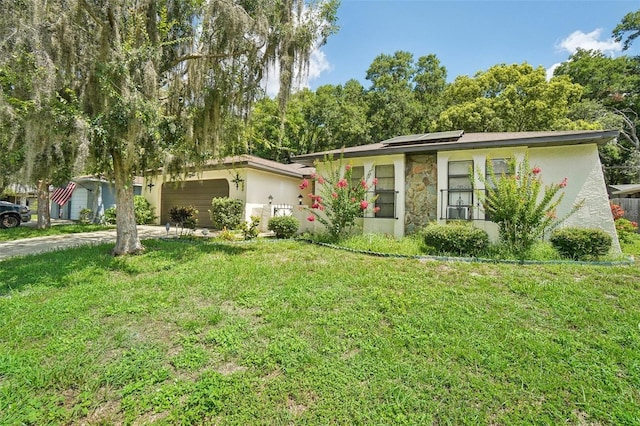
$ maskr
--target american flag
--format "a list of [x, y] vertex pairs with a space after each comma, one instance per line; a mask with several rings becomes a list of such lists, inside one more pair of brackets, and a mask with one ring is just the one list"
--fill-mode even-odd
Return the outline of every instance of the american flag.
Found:
[[74, 182], [69, 182], [66, 187], [62, 188], [56, 188], [51, 196], [51, 201], [58, 203], [61, 207], [65, 205], [71, 197], [76, 185]]

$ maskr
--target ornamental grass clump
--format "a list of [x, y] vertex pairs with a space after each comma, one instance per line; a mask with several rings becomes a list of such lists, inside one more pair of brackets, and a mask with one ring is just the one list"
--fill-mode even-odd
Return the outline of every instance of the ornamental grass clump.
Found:
[[198, 211], [194, 206], [191, 205], [187, 206], [172, 206], [169, 212], [169, 216], [170, 222], [174, 223], [178, 227], [180, 227], [180, 236], [186, 235], [190, 235], [195, 228], [196, 228]]
[[[314, 175], [310, 178], [315, 181], [316, 194], [310, 194], [311, 202], [310, 214], [306, 219], [311, 222], [317, 220], [324, 225], [332, 240], [338, 240], [348, 234], [354, 227], [356, 218], [364, 216], [367, 211], [377, 212], [379, 208], [373, 207], [376, 197], [369, 194], [369, 189], [377, 184], [377, 179], [370, 180], [370, 173], [356, 183], [352, 178], [352, 168], [350, 164], [343, 165], [342, 158], [336, 162], [331, 158], [325, 158], [324, 163], [327, 167], [325, 175]], [[299, 186], [302, 191], [311, 183], [305, 178]]]
[[513, 157], [508, 163], [508, 173], [496, 176], [490, 161], [487, 162], [487, 178], [482, 173], [478, 173], [478, 179], [484, 183], [486, 190], [484, 198], [480, 197], [482, 201], [482, 206], [492, 221], [498, 224], [500, 241], [517, 257], [524, 257], [529, 249], [538, 241], [542, 239], [545, 233], [550, 232], [580, 208], [582, 203], [577, 204], [562, 218], [557, 217], [557, 208], [562, 201], [564, 196], [563, 190], [569, 182], [566, 177], [559, 183], [544, 185], [541, 178], [541, 170], [538, 166], [531, 168], [527, 156], [519, 165]]

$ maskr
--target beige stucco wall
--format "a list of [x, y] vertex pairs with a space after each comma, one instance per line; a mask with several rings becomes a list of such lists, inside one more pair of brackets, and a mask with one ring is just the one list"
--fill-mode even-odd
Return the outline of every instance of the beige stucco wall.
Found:
[[617, 254], [621, 251], [611, 211], [601, 163], [596, 145], [578, 145], [576, 146], [549, 148], [538, 148], [529, 150], [529, 158], [532, 166], [538, 165], [542, 170], [542, 178], [544, 182], [559, 182], [567, 176], [568, 182], [563, 201], [558, 210], [558, 217], [562, 217], [568, 213], [573, 205], [582, 201], [584, 205], [576, 213], [568, 218], [561, 226], [573, 226], [602, 229], [613, 237], [613, 251]]
[[[362, 226], [363, 233], [379, 233], [391, 235], [397, 238], [401, 238], [404, 234], [405, 196], [404, 175], [405, 177], [405, 158], [403, 154], [398, 155], [363, 157], [343, 160], [343, 164], [350, 164], [355, 167], [360, 166], [364, 166], [364, 175], [366, 176], [371, 172], [370, 181], [374, 176], [374, 167], [378, 165], [393, 165], [394, 169], [396, 198], [396, 218], [375, 218], [370, 211], [358, 224]], [[316, 166], [318, 174], [326, 173], [326, 164], [320, 163]], [[314, 227], [315, 231], [321, 231], [321, 227], [317, 223]]]
[[[232, 169], [207, 170], [187, 178], [186, 181], [192, 181], [218, 179], [226, 179], [229, 183], [229, 197], [242, 200], [245, 204], [245, 220], [249, 220], [252, 215], [260, 217], [263, 222], [260, 230], [266, 230], [267, 222], [271, 214], [268, 197], [273, 196], [272, 204], [281, 204], [298, 205], [298, 195], [306, 196], [307, 191], [301, 191], [298, 186], [301, 182], [301, 178], [289, 176], [251, 168], [245, 167]], [[149, 201], [157, 216], [156, 223], [160, 223], [161, 192], [163, 180], [162, 176], [146, 177], [142, 194]], [[243, 181], [237, 187], [233, 181], [236, 176], [236, 172]], [[154, 184], [150, 191], [147, 185], [150, 183]]]
[[[528, 154], [530, 167], [540, 166], [542, 183], [559, 183], [566, 177], [568, 181], [563, 200], [556, 211], [559, 218], [564, 217], [576, 203], [584, 199], [584, 206], [564, 222], [561, 226], [575, 226], [602, 229], [613, 237], [613, 253], [620, 253], [620, 248], [611, 213], [603, 174], [596, 144], [556, 147], [541, 147], [535, 148], [519, 147], [515, 149], [485, 149], [438, 153], [438, 193], [446, 188], [448, 170], [447, 165], [449, 161], [466, 160], [473, 159], [476, 173], [484, 174], [486, 158], [507, 158], [514, 156], [520, 161]], [[474, 225], [486, 230], [492, 239], [496, 240], [498, 235], [497, 224], [482, 220], [475, 220]], [[438, 196], [439, 221], [443, 207], [442, 197]], [[476, 178], [475, 185], [480, 190], [484, 189], [483, 183]], [[483, 219], [484, 213], [479, 209], [478, 216]]]

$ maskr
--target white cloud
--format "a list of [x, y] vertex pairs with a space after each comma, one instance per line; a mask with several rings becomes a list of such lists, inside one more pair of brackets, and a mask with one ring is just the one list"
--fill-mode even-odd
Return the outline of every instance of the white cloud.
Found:
[[[295, 91], [304, 88], [310, 88], [310, 82], [318, 78], [323, 72], [333, 69], [324, 52], [318, 48], [314, 48], [311, 52], [307, 69], [303, 69], [301, 75], [296, 68], [292, 90]], [[279, 65], [277, 63], [270, 67], [264, 82], [265, 90], [268, 96], [275, 97], [278, 93], [280, 87], [279, 76]]]
[[[585, 33], [579, 30], [572, 33], [567, 37], [555, 45], [558, 50], [568, 52], [570, 55], [575, 53], [579, 48], [585, 50], [596, 50], [606, 54], [612, 55], [615, 53], [623, 51], [621, 43], [617, 42], [612, 38], [601, 40], [602, 29], [600, 28], [588, 33]], [[556, 63], [546, 69], [546, 75], [548, 81], [553, 77], [553, 72], [561, 63]]]
[[555, 63], [550, 67], [546, 69], [546, 78], [548, 82], [553, 76], [555, 69], [561, 65], [561, 63]]
[[621, 43], [615, 42], [612, 38], [601, 40], [602, 29], [597, 29], [589, 33], [585, 33], [579, 30], [572, 33], [566, 38], [556, 45], [558, 49], [566, 51], [570, 54], [572, 54], [576, 52], [578, 48], [586, 50], [598, 50], [606, 54], [611, 54], [622, 51]]
[[309, 87], [309, 82], [319, 78], [321, 74], [332, 69], [332, 66], [329, 62], [324, 52], [316, 47], [311, 53], [308, 73], [304, 81], [303, 87]]

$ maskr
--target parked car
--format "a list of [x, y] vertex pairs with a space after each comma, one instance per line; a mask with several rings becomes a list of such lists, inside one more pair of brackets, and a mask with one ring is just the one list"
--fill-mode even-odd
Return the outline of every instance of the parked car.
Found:
[[16, 204], [5, 201], [0, 201], [0, 228], [13, 228], [19, 226], [21, 222], [29, 222], [31, 219], [31, 213], [29, 207]]

